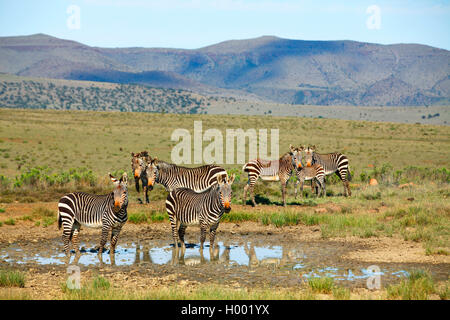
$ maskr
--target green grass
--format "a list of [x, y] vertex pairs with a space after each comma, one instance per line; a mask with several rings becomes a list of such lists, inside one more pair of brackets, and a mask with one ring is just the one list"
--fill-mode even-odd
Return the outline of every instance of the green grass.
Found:
[[32, 216], [35, 218], [41, 218], [56, 217], [57, 213], [56, 211], [48, 209], [49, 208], [40, 207], [33, 209], [32, 214]]
[[309, 290], [299, 289], [292, 290], [286, 289], [280, 289], [275, 291], [270, 288], [262, 288], [254, 289], [238, 288], [236, 289], [214, 284], [202, 285], [192, 288], [175, 285], [176, 286], [165, 287], [152, 289], [152, 288], [141, 290], [127, 290], [113, 287], [109, 280], [102, 277], [96, 277], [87, 283], [83, 284], [80, 289], [69, 289], [65, 283], [60, 284], [63, 295], [62, 299], [75, 300], [271, 300], [275, 299], [280, 300], [311, 300], [315, 299], [314, 293]]
[[92, 287], [95, 289], [109, 289], [111, 285], [109, 281], [103, 277], [99, 276], [96, 276], [92, 281]]
[[18, 287], [22, 288], [25, 287], [25, 277], [24, 273], [17, 271], [9, 271], [1, 270], [0, 273], [0, 287]]
[[336, 300], [349, 300], [350, 298], [350, 290], [347, 288], [336, 286], [332, 288], [332, 292], [333, 296]]
[[145, 223], [160, 222], [168, 220], [168, 216], [166, 212], [160, 212], [155, 210], [145, 211], [138, 209], [140, 211], [133, 211], [128, 214], [128, 222], [132, 223], [137, 224]]
[[399, 284], [391, 285], [387, 287], [387, 294], [389, 299], [416, 300], [427, 300], [432, 293], [436, 293], [436, 286], [431, 276], [428, 272], [421, 270], [416, 270], [411, 272], [407, 280], [402, 280]]
[[5, 220], [4, 223], [6, 225], [15, 225], [15, 220], [13, 218], [9, 218]]
[[[299, 137], [311, 137], [303, 144], [314, 144], [319, 147], [319, 152], [341, 151], [348, 156], [355, 181], [359, 180], [362, 172], [367, 177], [375, 177], [382, 183], [395, 182], [394, 173], [398, 177], [397, 181], [413, 179], [420, 181], [425, 179], [447, 179], [448, 174], [440, 169], [447, 166], [450, 155], [450, 129], [446, 126], [398, 124], [395, 139], [391, 139], [390, 123], [287, 117], [273, 117], [228, 115], [194, 115], [143, 113], [37, 110], [0, 109], [0, 121], [2, 145], [0, 153], [0, 159], [8, 155], [14, 165], [10, 165], [1, 173], [14, 182], [17, 175], [19, 181], [26, 181], [29, 177], [20, 178], [23, 173], [31, 172], [32, 167], [51, 167], [54, 173], [67, 173], [58, 175], [62, 179], [70, 174], [70, 170], [80, 167], [79, 154], [83, 154], [85, 163], [81, 165], [91, 171], [97, 177], [105, 177], [109, 171], [124, 170], [130, 171], [130, 153], [146, 149], [161, 159], [170, 160], [170, 153], [176, 142], [171, 141], [171, 134], [175, 129], [185, 128], [192, 131], [193, 121], [203, 120], [203, 130], [214, 127], [225, 133], [225, 129], [246, 128], [279, 128], [280, 153], [287, 151], [290, 144], [295, 144]], [[242, 177], [241, 182], [245, 183], [245, 177], [240, 170], [242, 165], [226, 165], [227, 169], [236, 169]], [[146, 126], [136, 127], [137, 122], [149, 123], [152, 127], [151, 133]], [[72, 131], [64, 130], [69, 123]], [[384, 164], [389, 153], [389, 164]], [[112, 125], [108, 123], [120, 123], [120, 125]], [[297, 125], [300, 119], [303, 125]], [[22, 169], [17, 169], [20, 162]], [[205, 141], [204, 147], [210, 144]], [[321, 128], [327, 128], [326, 133]], [[276, 189], [280, 192], [278, 183]], [[437, 167], [440, 171], [433, 171]]]
[[312, 278], [308, 279], [308, 284], [311, 289], [314, 293], [321, 293], [328, 294], [332, 293], [333, 289], [334, 288], [335, 288], [334, 280], [332, 278], [326, 277], [321, 277], [319, 278]]

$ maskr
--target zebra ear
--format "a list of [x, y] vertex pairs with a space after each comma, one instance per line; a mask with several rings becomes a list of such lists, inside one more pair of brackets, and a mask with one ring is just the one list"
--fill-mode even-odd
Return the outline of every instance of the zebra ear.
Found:
[[228, 180], [228, 184], [230, 184], [230, 185], [234, 182], [235, 178], [235, 174], [232, 174], [230, 178]]
[[109, 173], [109, 176], [112, 182], [116, 184], [117, 183], [119, 182], [115, 177], [110, 174], [112, 173]]
[[224, 183], [223, 178], [223, 176], [222, 175], [218, 175], [217, 177], [217, 181], [219, 185], [222, 185]]
[[131, 156], [134, 157], [134, 152], [133, 153], [132, 151]]
[[120, 182], [124, 182], [126, 185], [128, 181], [127, 174], [128, 173], [124, 172], [120, 180]]

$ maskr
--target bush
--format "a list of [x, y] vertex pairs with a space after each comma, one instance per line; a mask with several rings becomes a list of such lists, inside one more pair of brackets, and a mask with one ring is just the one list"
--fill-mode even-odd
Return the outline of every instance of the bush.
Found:
[[378, 182], [384, 184], [392, 184], [390, 183], [400, 184], [410, 182], [415, 182], [420, 183], [424, 181], [440, 182], [445, 183], [450, 183], [450, 170], [443, 168], [422, 167], [410, 166], [406, 167], [401, 170], [394, 170], [391, 164], [386, 163], [381, 166], [381, 168], [375, 167], [370, 171], [364, 171], [360, 173], [360, 178], [361, 182], [368, 182], [371, 178], [377, 179]]
[[77, 186], [96, 186], [97, 180], [92, 171], [85, 168], [81, 168], [69, 169], [68, 171], [64, 171], [53, 173], [51, 171], [48, 167], [44, 166], [45, 167], [38, 167], [32, 168], [23, 173], [18, 176], [16, 176], [13, 185], [14, 188], [31, 187], [40, 187], [59, 186], [59, 187], [67, 185], [71, 183]]

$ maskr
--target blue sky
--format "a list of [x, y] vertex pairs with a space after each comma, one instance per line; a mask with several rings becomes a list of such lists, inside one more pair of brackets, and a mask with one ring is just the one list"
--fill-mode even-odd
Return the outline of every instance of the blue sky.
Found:
[[399, 43], [417, 43], [450, 49], [450, 1], [417, 0], [413, 1], [404, 0], [380, 1], [376, 0], [316, 1], [286, 0], [103, 0], [0, 0], [0, 36], [24, 35], [38, 33], [45, 33], [58, 37], [78, 41], [91, 46], [112, 47], [157, 47], [198, 48], [225, 40], [253, 38], [263, 35], [273, 35], [285, 38], [311, 40], [353, 40], [386, 44]]

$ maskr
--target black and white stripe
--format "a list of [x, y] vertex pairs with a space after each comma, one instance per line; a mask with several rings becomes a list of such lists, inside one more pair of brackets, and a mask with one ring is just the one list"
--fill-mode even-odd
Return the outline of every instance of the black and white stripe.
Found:
[[58, 229], [64, 228], [62, 238], [66, 255], [70, 256], [69, 246], [71, 241], [77, 254], [79, 254], [78, 234], [82, 226], [93, 228], [101, 228], [102, 232], [99, 250], [100, 256], [106, 243], [109, 232], [111, 231], [111, 254], [113, 254], [121, 228], [127, 222], [127, 211], [128, 199], [126, 187], [126, 174], [119, 180], [111, 178], [115, 184], [115, 188], [112, 193], [105, 195], [96, 195], [80, 192], [76, 192], [65, 195], [59, 200], [58, 207]]
[[[142, 187], [145, 197], [146, 203], [149, 203], [148, 193], [147, 182], [145, 174], [145, 169], [150, 158], [150, 157], [147, 151], [143, 151], [137, 154], [131, 153], [132, 159], [131, 157], [131, 162], [132, 172], [134, 177], [135, 183], [136, 192], [140, 193], [140, 182], [142, 182]], [[140, 203], [144, 203], [139, 197], [138, 200]]]
[[206, 235], [207, 229], [210, 228], [210, 251], [214, 245], [215, 234], [219, 224], [220, 219], [224, 213], [231, 211], [231, 185], [234, 181], [234, 177], [222, 179], [222, 176], [218, 176], [217, 183], [201, 193], [187, 188], [178, 188], [169, 192], [166, 202], [166, 208], [171, 224], [175, 248], [178, 248], [178, 237], [184, 249], [184, 237], [185, 231], [188, 225], [199, 224], [201, 232], [200, 242], [202, 250]]
[[254, 187], [259, 177], [264, 181], [280, 181], [282, 186], [283, 205], [286, 206], [286, 193], [287, 183], [295, 166], [294, 158], [297, 152], [300, 152], [291, 146], [291, 151], [285, 154], [279, 160], [269, 160], [257, 159], [251, 160], [242, 167], [243, 171], [248, 173], [248, 180], [247, 184], [244, 188], [243, 198], [243, 202], [245, 205], [248, 190], [250, 190], [250, 195], [253, 206], [257, 206], [254, 197]]
[[150, 191], [153, 187], [154, 183], [162, 184], [169, 192], [177, 188], [186, 188], [191, 189], [197, 192], [201, 192], [206, 190], [216, 183], [219, 176], [224, 177], [228, 176], [226, 170], [219, 166], [215, 165], [206, 165], [194, 168], [184, 167], [162, 161], [161, 161], [156, 158], [151, 160], [146, 169], [146, 177]]
[[[296, 186], [299, 181], [300, 185], [300, 193], [303, 197], [303, 188], [305, 180], [311, 180], [316, 183], [319, 188], [317, 193], [317, 197], [321, 195], [326, 196], [325, 177], [325, 169], [319, 164], [317, 163], [310, 166], [306, 166], [296, 169], [296, 173], [298, 181], [296, 184]], [[295, 188], [295, 197], [297, 197], [297, 187]]]
[[349, 181], [351, 181], [351, 176], [349, 168], [349, 162], [348, 158], [344, 155], [338, 152], [326, 154], [322, 154], [316, 153], [314, 147], [308, 147], [307, 152], [312, 152], [312, 164], [319, 163], [324, 169], [325, 175], [330, 175], [336, 173], [343, 183], [344, 187], [344, 191], [346, 196], [351, 196], [351, 192], [349, 184]]

